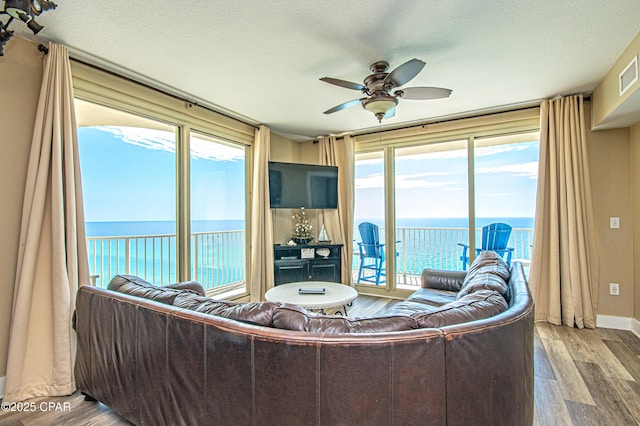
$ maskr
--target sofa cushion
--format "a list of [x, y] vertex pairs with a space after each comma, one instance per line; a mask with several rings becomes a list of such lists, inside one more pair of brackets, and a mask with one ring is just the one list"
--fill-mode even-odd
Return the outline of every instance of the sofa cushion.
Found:
[[322, 333], [373, 333], [403, 331], [417, 328], [416, 320], [409, 316], [401, 315], [385, 317], [375, 317], [371, 318], [355, 319], [335, 315], [323, 315], [310, 312], [303, 308], [295, 305], [284, 304], [276, 309], [273, 315], [273, 326], [281, 329]]
[[181, 290], [188, 290], [194, 293], [202, 296], [206, 296], [205, 290], [199, 282], [195, 281], [185, 281], [183, 282], [179, 282], [166, 285], [159, 287], [161, 288]]
[[385, 311], [384, 316], [392, 316], [405, 315], [409, 316], [415, 314], [431, 312], [439, 308], [440, 307], [417, 301], [406, 300], [396, 304], [391, 307]]
[[493, 290], [498, 292], [504, 297], [506, 296], [508, 289], [508, 284], [499, 276], [492, 273], [478, 273], [466, 283], [458, 293], [456, 298], [458, 299], [479, 290]]
[[203, 296], [186, 293], [182, 293], [175, 298], [173, 305], [180, 308], [236, 320], [253, 324], [265, 326], [271, 326], [273, 313], [275, 309], [280, 304], [271, 302], [256, 302], [240, 303], [222, 300], [218, 300]]
[[407, 298], [408, 301], [417, 302], [434, 306], [441, 306], [447, 303], [451, 302], [455, 300], [457, 295], [457, 292], [427, 288], [421, 288], [416, 291]]
[[482, 251], [470, 266], [467, 271], [467, 273], [463, 282], [462, 287], [477, 274], [484, 273], [490, 273], [501, 277], [504, 281], [508, 281], [510, 276], [509, 268], [503, 258], [495, 252], [491, 251]]
[[432, 311], [414, 314], [412, 316], [421, 328], [437, 328], [491, 317], [500, 313], [507, 309], [507, 303], [500, 293], [492, 290], [480, 290], [466, 295], [455, 301], [445, 305]]
[[151, 300], [170, 305], [172, 304], [177, 296], [183, 293], [189, 293], [195, 295], [195, 291], [188, 289], [179, 290], [179, 289], [160, 287], [155, 286], [139, 277], [131, 275], [117, 275], [109, 282], [107, 289], [138, 297]]

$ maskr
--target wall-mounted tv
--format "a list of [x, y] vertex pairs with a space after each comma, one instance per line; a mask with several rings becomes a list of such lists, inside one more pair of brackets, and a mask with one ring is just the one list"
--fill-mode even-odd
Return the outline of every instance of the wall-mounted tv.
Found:
[[268, 168], [269, 180], [270, 208], [292, 208], [297, 209], [303, 207], [307, 209], [336, 209], [338, 205], [338, 168], [334, 166], [324, 166], [307, 164], [274, 162], [269, 162]]

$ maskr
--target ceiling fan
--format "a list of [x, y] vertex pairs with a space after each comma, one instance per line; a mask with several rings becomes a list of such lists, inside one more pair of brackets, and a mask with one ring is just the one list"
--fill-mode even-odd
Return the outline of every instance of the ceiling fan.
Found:
[[411, 87], [391, 92], [394, 88], [403, 86], [419, 74], [426, 64], [422, 61], [414, 58], [399, 66], [387, 74], [389, 64], [385, 61], [374, 62], [370, 67], [372, 74], [364, 78], [364, 85], [343, 80], [327, 77], [320, 78], [320, 80], [338, 86], [359, 91], [368, 96], [362, 98], [349, 101], [336, 106], [324, 112], [324, 114], [330, 114], [361, 103], [363, 108], [373, 113], [380, 123], [384, 119], [392, 118], [395, 114], [395, 110], [399, 98], [411, 100], [427, 100], [445, 98], [451, 96], [452, 90], [438, 87]]

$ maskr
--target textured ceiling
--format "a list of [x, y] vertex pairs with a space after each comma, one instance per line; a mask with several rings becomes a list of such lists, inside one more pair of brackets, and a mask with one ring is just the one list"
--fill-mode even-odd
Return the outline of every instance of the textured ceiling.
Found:
[[[361, 97], [361, 93], [323, 83], [318, 78], [327, 76], [361, 83], [369, 73], [369, 64], [379, 60], [389, 61], [392, 69], [412, 58], [424, 59], [428, 66], [406, 86], [438, 86], [454, 89], [450, 99], [427, 101], [400, 100], [395, 118], [382, 121], [383, 128], [537, 104], [544, 98], [593, 90], [640, 28], [640, 0], [523, 1], [421, 0], [348, 2], [331, 0], [321, 2], [291, 1], [212, 1], [200, 3], [204, 7], [185, 7], [191, 3], [165, 0], [137, 2], [120, 0], [89, 2], [78, 0], [57, 0], [58, 8], [37, 18], [45, 27], [37, 40], [50, 40], [68, 46], [72, 57], [90, 62], [206, 105], [252, 124], [264, 123], [277, 133], [298, 141], [326, 134], [375, 129], [379, 126], [374, 116], [358, 106], [326, 116], [322, 112], [342, 102]], [[16, 22], [11, 29], [25, 27]]]

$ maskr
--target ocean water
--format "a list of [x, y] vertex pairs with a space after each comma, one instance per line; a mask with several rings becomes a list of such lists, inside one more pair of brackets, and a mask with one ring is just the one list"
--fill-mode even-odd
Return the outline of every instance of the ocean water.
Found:
[[[86, 222], [86, 232], [88, 237], [121, 236], [164, 235], [175, 234], [176, 225], [174, 221], [116, 221], [114, 222]], [[401, 218], [396, 220], [398, 228], [467, 228], [469, 219], [464, 218]], [[201, 232], [243, 230], [245, 226], [245, 220], [201, 220], [191, 222], [191, 229], [193, 233]], [[511, 217], [509, 218], [476, 218], [476, 227], [479, 228], [493, 222], [506, 222], [514, 228], [534, 228], [534, 218], [528, 217]], [[372, 222], [383, 228], [384, 224], [384, 219], [355, 218], [355, 226], [361, 222]]]
[[[176, 221], [130, 221], [96, 222], [86, 222], [86, 233], [88, 237], [123, 236], [160, 235], [171, 234], [175, 234], [176, 230]], [[191, 229], [192, 233], [203, 232], [237, 230], [245, 230], [244, 220], [197, 220], [191, 222]]]
[[[124, 273], [137, 275], [155, 284], [165, 284], [177, 281], [175, 221], [134, 221], [130, 222], [86, 222], [91, 275], [100, 275], [97, 284], [104, 287], [113, 275]], [[394, 242], [398, 272], [418, 276], [424, 267], [452, 270], [462, 270], [462, 265], [459, 259], [462, 249], [459, 244], [468, 242], [468, 221], [464, 218], [413, 218], [397, 220], [396, 242]], [[244, 226], [244, 220], [210, 220], [192, 222], [191, 252], [192, 256], [191, 272], [192, 278], [202, 283], [206, 289], [244, 281], [246, 260]], [[533, 218], [477, 218], [476, 223], [476, 242], [481, 240], [479, 228], [489, 223], [502, 221], [514, 227], [510, 243], [515, 249], [514, 258], [530, 259], [533, 240]], [[354, 240], [359, 241], [357, 223], [369, 221], [384, 227], [382, 220], [355, 219]], [[354, 254], [352, 267], [357, 268], [360, 260]], [[393, 250], [387, 245], [387, 258]], [[154, 234], [154, 238], [144, 237]], [[381, 229], [381, 237], [385, 236]]]

